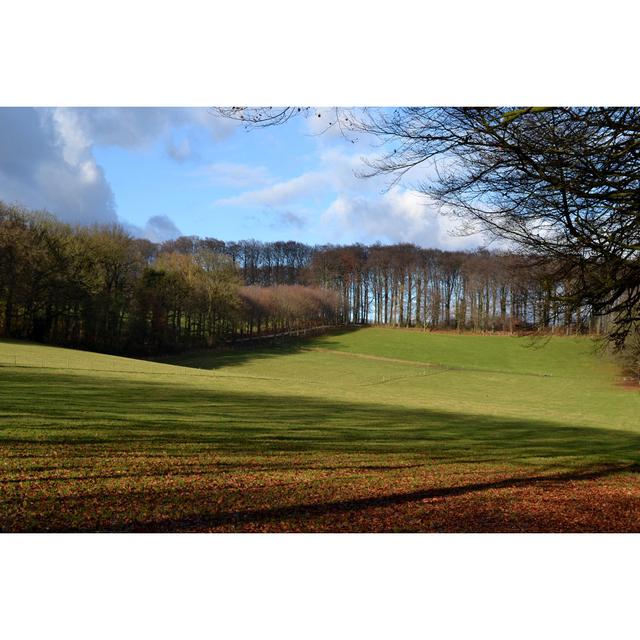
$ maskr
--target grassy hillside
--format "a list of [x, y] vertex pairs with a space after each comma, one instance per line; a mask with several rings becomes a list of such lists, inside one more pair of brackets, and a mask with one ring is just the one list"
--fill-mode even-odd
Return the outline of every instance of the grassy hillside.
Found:
[[371, 328], [322, 337], [301, 344], [298, 349], [272, 349], [214, 354], [207, 352], [171, 358], [167, 362], [208, 370], [219, 376], [254, 376], [257, 380], [254, 386], [268, 392], [275, 384], [277, 391], [360, 403], [451, 412], [452, 421], [459, 412], [487, 416], [518, 418], [524, 422], [545, 420], [572, 427], [589, 426], [611, 429], [640, 429], [640, 394], [631, 394], [613, 383], [617, 372], [613, 364], [598, 355], [597, 344], [591, 338], [569, 338], [537, 339], [502, 336], [482, 336], [427, 333], [380, 328]]
[[[616, 369], [596, 354], [590, 339], [558, 338], [542, 342], [506, 336], [468, 336], [372, 328], [329, 335], [284, 348], [196, 353], [150, 362], [16, 342], [0, 342], [0, 482], [5, 490], [0, 498], [0, 530], [486, 530], [628, 530], [640, 515], [639, 490], [634, 470], [640, 461], [640, 393], [615, 385]], [[619, 515], [593, 509], [599, 494]]]

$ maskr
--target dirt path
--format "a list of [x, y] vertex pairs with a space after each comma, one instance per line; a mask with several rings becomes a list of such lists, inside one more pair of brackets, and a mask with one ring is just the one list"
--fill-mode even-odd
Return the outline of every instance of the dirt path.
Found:
[[304, 351], [312, 351], [328, 353], [357, 358], [407, 365], [411, 365], [422, 368], [426, 368], [437, 369], [443, 371], [463, 371], [483, 373], [494, 373], [506, 375], [534, 377], [553, 377], [557, 379], [561, 377], [543, 373], [525, 372], [466, 366], [455, 366], [436, 363], [403, 359], [349, 352], [317, 347], [305, 347]]
[[420, 367], [430, 367], [447, 369], [452, 368], [445, 365], [403, 359], [349, 352], [335, 350], [326, 348], [314, 347], [306, 347], [302, 350], [309, 351], [323, 352], [371, 360], [391, 362], [401, 364], [414, 365]]

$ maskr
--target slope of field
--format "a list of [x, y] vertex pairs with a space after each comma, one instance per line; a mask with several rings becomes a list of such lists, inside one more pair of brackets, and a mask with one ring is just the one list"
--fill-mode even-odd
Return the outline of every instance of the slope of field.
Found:
[[333, 334], [285, 347], [193, 353], [152, 362], [16, 342], [0, 342], [0, 530], [199, 531], [640, 531], [640, 394], [615, 385], [615, 367], [597, 355], [589, 338], [559, 338], [543, 341], [503, 336], [471, 336], [371, 328]]

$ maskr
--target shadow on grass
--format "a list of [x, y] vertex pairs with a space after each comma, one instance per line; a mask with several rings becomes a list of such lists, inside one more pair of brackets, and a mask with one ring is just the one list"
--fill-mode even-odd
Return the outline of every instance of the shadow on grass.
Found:
[[[631, 464], [578, 473], [567, 473], [514, 478], [503, 480], [429, 489], [378, 496], [318, 503], [309, 503], [251, 510], [220, 512], [201, 512], [195, 515], [178, 518], [166, 518], [153, 521], [142, 521], [128, 523], [120, 528], [121, 531], [139, 531], [150, 532], [204, 530], [232, 525], [255, 524], [292, 519], [300, 519], [311, 520], [322, 516], [340, 514], [350, 514], [368, 509], [403, 505], [433, 498], [445, 498], [483, 492], [489, 490], [532, 487], [537, 485], [571, 481], [581, 481], [598, 479], [618, 473], [640, 472], [640, 465]], [[109, 531], [118, 531], [117, 527]]]
[[333, 336], [337, 337], [359, 331], [361, 327], [339, 327], [325, 332], [319, 335], [299, 336], [285, 336], [278, 338], [238, 344], [220, 348], [204, 349], [196, 350], [174, 355], [150, 358], [156, 362], [208, 370], [216, 370], [224, 367], [237, 366], [250, 361], [273, 358], [298, 353], [309, 347], [319, 337]]
[[527, 458], [573, 457], [580, 462], [640, 462], [640, 433], [535, 420], [358, 403], [336, 402], [310, 397], [220, 391], [215, 388], [197, 388], [186, 385], [67, 374], [23, 369], [4, 375], [0, 390], [0, 443], [79, 444], [109, 445], [122, 449], [134, 445], [168, 452], [172, 447], [191, 454], [212, 448], [220, 451], [251, 454], [284, 452], [415, 454], [451, 461], [515, 461]]

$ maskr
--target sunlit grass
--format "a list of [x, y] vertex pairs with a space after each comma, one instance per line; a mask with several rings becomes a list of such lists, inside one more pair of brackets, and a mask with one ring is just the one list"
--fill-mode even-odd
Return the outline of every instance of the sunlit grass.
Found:
[[[411, 495], [426, 488], [524, 475], [589, 471], [604, 465], [617, 468], [640, 463], [640, 394], [615, 385], [615, 366], [598, 356], [590, 339], [557, 338], [533, 343], [529, 338], [435, 334], [366, 328], [279, 347], [186, 354], [152, 362], [16, 342], [0, 342], [0, 486], [6, 488], [0, 500], [0, 529], [146, 529], [178, 512], [188, 520], [206, 512], [211, 522], [233, 521], [211, 518], [219, 509], [232, 513], [329, 500], [331, 496], [354, 500], [404, 489]], [[281, 529], [312, 528], [286, 511]], [[399, 522], [371, 529], [415, 528], [415, 513], [410, 524]], [[333, 518], [324, 526], [344, 530], [344, 521]], [[358, 526], [367, 531], [366, 518]]]

